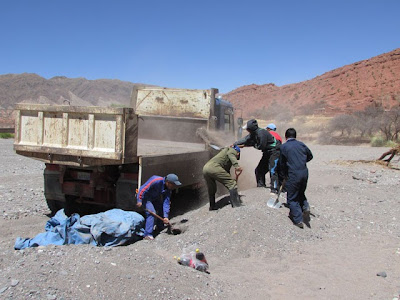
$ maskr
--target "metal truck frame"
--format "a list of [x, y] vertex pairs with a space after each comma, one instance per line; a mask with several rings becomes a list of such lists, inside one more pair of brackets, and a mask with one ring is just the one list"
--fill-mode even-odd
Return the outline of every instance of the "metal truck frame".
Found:
[[229, 102], [216, 98], [217, 89], [201, 90], [172, 89], [153, 87], [135, 87], [132, 92], [130, 107], [114, 108], [106, 107], [58, 106], [31, 104], [16, 104], [16, 109], [14, 150], [18, 154], [43, 161], [46, 165], [44, 172], [44, 193], [49, 208], [53, 214], [64, 207], [67, 214], [77, 211], [83, 213], [90, 212], [95, 207], [100, 210], [116, 207], [126, 210], [135, 210], [136, 206], [135, 194], [138, 187], [153, 175], [165, 176], [169, 173], [177, 173], [184, 187], [199, 185], [202, 180], [202, 167], [210, 157], [210, 153], [204, 142], [195, 132], [200, 128], [224, 131], [234, 135], [234, 122], [233, 107]]

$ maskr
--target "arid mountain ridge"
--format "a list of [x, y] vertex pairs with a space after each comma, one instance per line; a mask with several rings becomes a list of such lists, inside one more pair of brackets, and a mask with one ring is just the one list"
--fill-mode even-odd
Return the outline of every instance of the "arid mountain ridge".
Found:
[[[373, 103], [378, 103], [389, 109], [394, 106], [400, 105], [400, 48], [390, 52], [333, 70], [309, 80], [279, 87], [272, 83], [261, 85], [254, 84], [240, 87], [224, 95], [224, 99], [230, 100], [245, 118], [249, 118], [261, 110], [268, 110], [272, 107], [278, 107], [290, 111], [294, 114], [323, 114], [332, 115], [360, 110]], [[129, 105], [131, 89], [138, 84], [114, 79], [88, 80], [84, 78], [69, 78], [62, 76], [46, 79], [36, 74], [29, 73], [0, 75], [0, 123], [8, 125], [13, 123], [12, 111], [15, 104], [21, 102], [30, 103], [83, 105], [108, 106], [115, 104]]]
[[271, 107], [278, 105], [286, 110], [290, 110], [294, 115], [303, 114], [322, 114], [333, 115], [360, 110], [371, 104], [381, 104], [387, 109], [400, 105], [400, 47], [390, 52], [332, 70], [310, 80], [278, 87], [272, 83], [261, 85], [254, 84], [240, 87], [224, 95], [224, 97], [233, 103], [235, 107], [243, 112], [243, 116], [250, 117], [260, 110], [267, 110]]

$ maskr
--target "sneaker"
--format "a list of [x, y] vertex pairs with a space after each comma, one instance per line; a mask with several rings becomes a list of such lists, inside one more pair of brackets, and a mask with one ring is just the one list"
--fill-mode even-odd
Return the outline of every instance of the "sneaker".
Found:
[[154, 237], [150, 235], [146, 236], [142, 239], [147, 240], [154, 240]]
[[296, 226], [302, 229], [304, 228], [304, 225], [301, 221], [300, 223], [294, 224]]
[[218, 208], [214, 206], [215, 207], [209, 207], [209, 211], [213, 211], [218, 210]]

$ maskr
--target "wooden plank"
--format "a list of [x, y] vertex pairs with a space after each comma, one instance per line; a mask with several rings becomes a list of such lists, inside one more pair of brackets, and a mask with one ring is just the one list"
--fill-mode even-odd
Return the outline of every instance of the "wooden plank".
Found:
[[124, 114], [124, 110], [131, 108], [120, 108], [108, 107], [86, 106], [69, 106], [57, 105], [35, 104], [31, 104], [19, 103], [15, 105], [15, 109], [23, 111], [35, 111], [50, 112], [73, 113], [83, 113], [90, 114], [88, 113], [99, 114], [106, 114], [110, 115], [119, 114]]
[[[77, 156], [68, 155], [60, 154], [62, 155], [56, 154], [51, 154], [50, 157], [47, 153], [33, 152], [16, 150], [17, 154], [36, 159], [45, 163], [59, 164], [64, 165], [85, 167], [96, 166], [113, 165], [117, 165], [121, 164], [121, 161], [117, 160], [101, 158], [97, 158]], [[136, 157], [136, 160], [132, 160], [131, 163], [138, 163], [138, 157]]]
[[79, 149], [65, 148], [47, 147], [43, 146], [27, 145], [19, 145], [15, 144], [14, 147], [15, 151], [33, 152], [52, 154], [67, 155], [74, 156], [87, 157], [98, 158], [111, 159], [121, 161], [122, 159], [122, 152], [112, 152], [98, 151]]
[[37, 137], [37, 144], [39, 145], [43, 145], [43, 141], [44, 127], [44, 115], [42, 111], [39, 111], [38, 114], [38, 120]]
[[65, 147], [67, 146], [68, 142], [68, 131], [69, 117], [68, 113], [63, 113], [63, 117], [62, 132], [62, 146]]
[[94, 148], [95, 140], [94, 142], [95, 136], [95, 118], [94, 114], [89, 114], [88, 119], [88, 140], [87, 145], [88, 143], [88, 149], [90, 149], [90, 150]]
[[122, 115], [117, 115], [116, 118], [115, 138], [115, 151], [117, 152], [121, 152], [122, 150], [122, 138], [123, 128], [123, 124], [122, 119], [123, 121]]

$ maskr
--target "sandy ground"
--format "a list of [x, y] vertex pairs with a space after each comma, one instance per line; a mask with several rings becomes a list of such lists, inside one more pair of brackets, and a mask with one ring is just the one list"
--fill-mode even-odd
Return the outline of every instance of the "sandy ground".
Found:
[[[387, 148], [309, 145], [314, 155], [314, 160], [309, 163], [310, 176], [307, 194], [312, 210], [311, 228], [300, 229], [290, 224], [287, 208], [275, 209], [268, 208], [269, 190], [255, 187], [253, 171], [260, 154], [252, 149], [243, 150], [241, 163], [245, 170], [239, 180], [240, 193], [245, 206], [236, 209], [226, 206], [217, 211], [209, 212], [207, 204], [173, 218], [172, 222], [186, 230], [182, 234], [173, 236], [163, 232], [153, 241], [141, 241], [128, 246], [107, 248], [79, 245], [38, 247], [17, 251], [12, 248], [17, 237], [32, 237], [43, 231], [49, 213], [43, 195], [43, 163], [16, 155], [12, 149], [12, 140], [0, 140], [1, 165], [0, 182], [0, 299], [244, 299], [382, 299], [394, 299], [400, 294], [400, 198], [398, 192], [400, 172], [375, 163], [348, 162], [348, 160], [373, 160], [380, 156]], [[197, 247], [204, 252], [210, 265], [210, 275], [178, 264], [173, 256], [179, 256], [185, 247]], [[387, 276], [376, 276], [383, 271]], [[394, 164], [400, 165], [397, 157]]]

